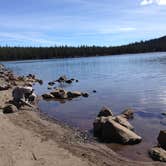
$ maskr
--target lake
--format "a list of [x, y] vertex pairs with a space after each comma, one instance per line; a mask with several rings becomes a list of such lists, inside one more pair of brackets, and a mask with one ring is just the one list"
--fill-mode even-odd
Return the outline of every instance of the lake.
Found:
[[[117, 152], [122, 155], [133, 159], [148, 161], [151, 159], [148, 156], [148, 149], [157, 144], [157, 137], [160, 130], [166, 128], [166, 118], [161, 114], [166, 111], [166, 53], [147, 53], [145, 54], [136, 54], [128, 55], [110, 56], [79, 58], [54, 59], [46, 60], [32, 60], [22, 61], [4, 62], [4, 64], [15, 72], [20, 75], [27, 75], [30, 73], [37, 75], [40, 79], [44, 80], [44, 85], [35, 85], [36, 94], [40, 95], [50, 90], [47, 89], [49, 81], [56, 80], [59, 76], [64, 75], [70, 78], [75, 78], [80, 81], [71, 85], [66, 85], [64, 89], [71, 90], [76, 90], [90, 93], [89, 94], [89, 98], [84, 98], [82, 97], [61, 103], [57, 101], [40, 101], [39, 104], [41, 111], [49, 116], [57, 119], [62, 122], [66, 123], [71, 126], [76, 127], [82, 130], [86, 130], [91, 131], [93, 127], [93, 122], [96, 116], [102, 107], [103, 106], [107, 106], [111, 108], [114, 114], [119, 114], [126, 108], [133, 108], [136, 112], [134, 118], [131, 122], [134, 126], [137, 133], [144, 138], [141, 144], [131, 146], [114, 144], [108, 145]], [[93, 93], [93, 89], [98, 92]]]

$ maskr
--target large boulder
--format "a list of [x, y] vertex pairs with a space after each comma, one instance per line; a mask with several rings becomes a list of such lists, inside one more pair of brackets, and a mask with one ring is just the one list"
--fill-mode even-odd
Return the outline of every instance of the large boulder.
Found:
[[95, 137], [97, 137], [101, 138], [103, 127], [104, 123], [106, 123], [106, 122], [108, 118], [109, 117], [100, 116], [102, 117], [97, 117], [94, 122], [93, 125], [93, 132]]
[[9, 104], [10, 105], [6, 105], [3, 109], [3, 112], [4, 114], [13, 113], [18, 111], [17, 107], [15, 105]]
[[116, 122], [111, 118], [108, 118], [108, 122], [107, 120], [106, 123], [104, 123], [102, 131], [102, 137], [103, 139], [112, 141], [117, 142], [124, 144], [136, 144], [141, 142], [142, 140], [142, 138], [135, 133], [129, 129]]
[[161, 147], [166, 150], [166, 130], [161, 130], [158, 137], [158, 142], [160, 146]]
[[153, 148], [149, 151], [149, 155], [155, 160], [162, 161], [162, 162], [166, 162], [166, 151], [163, 149], [159, 147], [155, 147]]
[[98, 137], [100, 137], [98, 138], [104, 141], [115, 142], [116, 142], [124, 144], [136, 144], [140, 142], [141, 142], [142, 138], [135, 133], [129, 129], [123, 126], [114, 120], [114, 117], [110, 116], [106, 117], [104, 117], [96, 118], [95, 122], [93, 123], [94, 129], [94, 135]]
[[119, 115], [115, 117], [115, 121], [117, 122], [123, 126], [131, 130], [134, 130], [134, 127], [129, 123], [127, 119], [120, 115]]
[[98, 117], [105, 116], [103, 117], [113, 116], [112, 110], [109, 108], [105, 106], [100, 110], [100, 111], [98, 115]]

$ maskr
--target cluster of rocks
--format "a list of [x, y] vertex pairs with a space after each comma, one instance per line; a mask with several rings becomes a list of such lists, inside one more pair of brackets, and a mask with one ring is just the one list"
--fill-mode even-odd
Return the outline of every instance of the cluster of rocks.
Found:
[[30, 74], [27, 76], [18, 76], [16, 75], [11, 71], [7, 69], [2, 65], [0, 65], [0, 78], [3, 79], [3, 83], [1, 84], [0, 85], [0, 90], [7, 90], [13, 86], [17, 86], [19, 83], [19, 82], [23, 81], [21, 82], [28, 84], [32, 84], [37, 82], [41, 84], [43, 83], [43, 81], [39, 79], [37, 79], [35, 75]]
[[158, 139], [158, 146], [152, 148], [149, 152], [150, 156], [155, 160], [162, 161], [162, 162], [166, 162], [166, 130], [161, 130], [163, 131], [160, 131], [159, 135], [157, 139]]
[[69, 79], [64, 75], [65, 76], [61, 76], [56, 80], [54, 81], [56, 82], [63, 83], [67, 83], [70, 84], [74, 81], [77, 82], [79, 81], [73, 78]]
[[85, 93], [77, 91], [67, 91], [61, 88], [55, 88], [57, 89], [53, 89], [55, 90], [49, 93], [44, 94], [42, 95], [43, 99], [70, 99], [82, 96], [84, 97], [88, 97], [89, 96], [88, 93]]
[[136, 144], [141, 142], [142, 140], [142, 138], [134, 132], [134, 127], [129, 123], [128, 119], [133, 118], [133, 110], [129, 109], [126, 110], [121, 113], [120, 115], [114, 116], [111, 110], [112, 109], [106, 108], [108, 107], [103, 107], [99, 113], [93, 124], [94, 128], [94, 136], [98, 138], [102, 141], [109, 142], [116, 142], [124, 144]]
[[64, 75], [62, 76], [61, 76], [56, 80], [48, 82], [49, 87], [47, 88], [50, 89], [51, 89], [50, 85], [51, 86], [55, 85], [56, 82], [61, 83], [63, 83], [72, 84], [74, 81], [77, 82], [79, 81], [73, 78], [69, 79]]

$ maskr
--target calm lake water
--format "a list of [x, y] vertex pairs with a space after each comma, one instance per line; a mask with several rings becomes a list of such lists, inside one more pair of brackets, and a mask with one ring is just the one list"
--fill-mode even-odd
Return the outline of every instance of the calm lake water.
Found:
[[[63, 103], [56, 101], [40, 101], [39, 104], [41, 111], [52, 117], [57, 119], [72, 126], [77, 127], [83, 130], [92, 130], [92, 125], [95, 118], [102, 106], [107, 106], [112, 108], [114, 114], [119, 114], [126, 108], [130, 107], [136, 110], [135, 117], [131, 122], [135, 127], [136, 132], [144, 138], [141, 144], [129, 146], [123, 146], [114, 144], [108, 145], [113, 149], [124, 156], [134, 159], [149, 161], [148, 152], [147, 152], [150, 147], [157, 144], [157, 137], [160, 130], [166, 128], [166, 117], [162, 116], [161, 113], [166, 112], [166, 53], [150, 53], [146, 54], [121, 55], [117, 56], [94, 57], [86, 58], [62, 59], [40, 60], [7, 62], [3, 63], [20, 75], [26, 75], [30, 73], [37, 75], [40, 79], [44, 80], [44, 84], [41, 86], [36, 84], [35, 89], [38, 95], [48, 92], [47, 87], [47, 82], [57, 79], [60, 75], [65, 75], [71, 78], [75, 78], [80, 81], [71, 85], [66, 85], [65, 89], [70, 90], [76, 90], [90, 93], [89, 94], [89, 98], [84, 98], [82, 97]], [[93, 89], [97, 91], [97, 93], [92, 93]]]

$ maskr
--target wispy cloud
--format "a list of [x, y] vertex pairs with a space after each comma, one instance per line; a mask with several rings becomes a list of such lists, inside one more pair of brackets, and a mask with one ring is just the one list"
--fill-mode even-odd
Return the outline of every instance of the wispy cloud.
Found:
[[24, 46], [24, 44], [30, 42], [28, 43], [33, 43], [39, 46], [42, 45], [52, 45], [52, 46], [56, 44], [55, 41], [48, 40], [41, 37], [35, 34], [38, 34], [34, 32], [30, 33], [26, 33], [22, 34], [14, 32], [0, 32], [0, 41], [7, 40], [5, 41], [11, 42], [15, 41], [16, 43], [16, 41], [23, 44]]
[[155, 4], [160, 5], [166, 5], [166, 0], [142, 0], [141, 3], [141, 5], [144, 5], [142, 6], [147, 5]]

